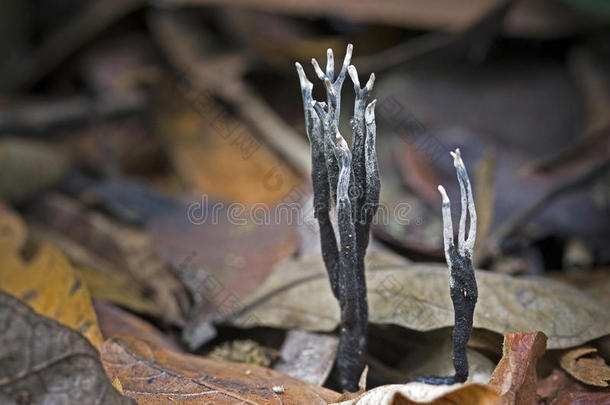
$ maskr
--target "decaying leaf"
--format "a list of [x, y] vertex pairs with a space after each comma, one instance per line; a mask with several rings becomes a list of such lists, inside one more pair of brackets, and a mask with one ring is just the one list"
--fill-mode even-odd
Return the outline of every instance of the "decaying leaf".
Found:
[[281, 359], [274, 364], [273, 368], [278, 371], [303, 381], [318, 385], [324, 384], [332, 368], [337, 350], [338, 344], [338, 338], [334, 336], [318, 334], [297, 330], [290, 330], [287, 335], [281, 349]]
[[[432, 333], [429, 334], [430, 338], [426, 340], [425, 345], [414, 350], [410, 350], [406, 356], [400, 363], [399, 369], [405, 372], [407, 378], [418, 376], [444, 376], [451, 375], [456, 372], [452, 360], [453, 346], [452, 335], [448, 331], [437, 339]], [[474, 383], [487, 384], [495, 368], [495, 363], [479, 352], [470, 348], [467, 348], [468, 365], [469, 369], [467, 382]]]
[[387, 385], [378, 387], [364, 393], [357, 398], [334, 404], [335, 405], [413, 405], [417, 404], [438, 405], [501, 405], [501, 399], [492, 389], [485, 385], [479, 384], [460, 384], [435, 386], [421, 383], [411, 383], [402, 385]]
[[61, 325], [53, 320], [37, 314], [18, 300], [0, 291], [0, 404], [69, 404], [76, 403], [86, 405], [122, 405], [133, 404], [132, 400], [121, 396], [112, 386], [105, 374], [96, 349], [76, 331]]
[[27, 261], [21, 257], [20, 250], [27, 234], [25, 226], [17, 216], [7, 211], [3, 211], [1, 217], [2, 229], [7, 231], [0, 240], [0, 289], [24, 301], [36, 311], [80, 332], [96, 347], [100, 347], [103, 341], [86, 285], [63, 254], [50, 245], [42, 244], [32, 258]]
[[154, 250], [150, 236], [144, 231], [115, 222], [97, 212], [88, 209], [77, 202], [59, 194], [47, 194], [34, 204], [30, 209], [28, 217], [38, 223], [37, 230], [57, 244], [77, 264], [93, 268], [107, 274], [123, 273], [123, 277], [128, 275], [137, 287], [146, 289], [167, 322], [180, 324], [182, 320], [182, 307], [186, 308], [188, 302], [184, 288], [169, 270], [168, 266], [163, 262]]
[[[111, 339], [105, 343], [101, 352], [103, 362], [109, 375], [120, 379], [125, 395], [132, 397], [141, 405], [166, 404], [170, 403], [212, 405], [247, 404], [258, 405], [285, 404], [324, 405], [335, 400], [340, 395], [324, 388], [305, 383], [272, 370], [253, 365], [221, 362], [190, 355], [186, 355], [155, 348], [145, 342], [134, 338], [123, 337]], [[282, 387], [283, 390], [274, 390], [273, 387]]]
[[505, 335], [503, 349], [503, 355], [490, 380], [489, 385], [503, 398], [502, 405], [533, 404], [537, 404], [536, 389], [536, 361], [545, 353], [547, 337], [541, 332], [519, 332], [513, 334]]
[[51, 318], [82, 333], [94, 346], [99, 348], [103, 341], [101, 334], [98, 327], [97, 318], [92, 306], [89, 293], [85, 283], [77, 274], [63, 254], [48, 244], [43, 244], [30, 262], [26, 262], [15, 252], [0, 252], [0, 289], [22, 300], [32, 307], [36, 312]]
[[159, 96], [161, 100], [157, 130], [168, 146], [171, 160], [179, 178], [189, 191], [206, 194], [213, 199], [245, 204], [272, 204], [280, 202], [294, 189], [299, 185], [299, 180], [287, 164], [277, 157], [266, 144], [260, 141], [249, 127], [228, 113], [207, 92], [199, 92], [176, 85], [176, 89], [164, 89]]
[[[76, 268], [78, 274], [84, 279], [93, 299], [97, 299], [102, 300], [116, 304], [131, 310], [137, 313], [152, 316], [156, 318], [161, 318], [162, 314], [161, 309], [150, 297], [149, 291], [138, 284], [128, 275], [118, 272], [109, 273], [84, 266]], [[66, 246], [62, 244], [62, 249]]]
[[161, 217], [152, 221], [149, 227], [153, 242], [161, 258], [172, 265], [175, 273], [192, 295], [195, 308], [184, 331], [184, 339], [192, 349], [199, 347], [208, 337], [201, 330], [212, 318], [225, 315], [243, 307], [243, 299], [260, 285], [277, 262], [293, 254], [297, 247], [296, 227], [285, 220], [255, 223], [247, 212], [237, 213], [231, 205], [204, 200], [191, 203], [187, 211]]
[[[580, 344], [610, 333], [610, 313], [594, 299], [574, 289], [552, 281], [532, 278], [523, 279], [477, 270], [479, 298], [474, 317], [474, 327], [487, 329], [504, 335], [509, 333], [536, 328], [548, 335], [548, 348], [565, 348]], [[449, 295], [448, 269], [442, 264], [411, 264], [394, 255], [372, 253], [367, 256], [367, 281], [370, 322], [382, 324], [394, 324], [421, 331], [427, 331], [454, 325], [453, 312]], [[243, 308], [227, 317], [234, 325], [247, 326], [262, 325], [283, 328], [301, 328], [314, 331], [331, 331], [338, 325], [339, 309], [331, 292], [329, 282], [320, 257], [314, 256], [297, 261], [285, 261], [279, 264], [258, 290], [247, 299]]]
[[556, 405], [573, 405], [608, 404], [610, 399], [610, 393], [607, 388], [594, 387], [583, 384], [572, 378], [562, 370], [558, 369], [554, 369], [552, 373], [538, 383], [537, 393], [541, 401], [540, 403]]
[[94, 301], [94, 307], [98, 318], [100, 329], [104, 338], [107, 339], [120, 335], [127, 335], [136, 337], [140, 339], [145, 340], [158, 347], [176, 351], [181, 351], [178, 345], [171, 340], [152, 325], [142, 319], [131, 314], [109, 303], [101, 301]]
[[563, 355], [560, 360], [561, 367], [572, 376], [585, 384], [602, 387], [608, 387], [610, 378], [610, 368], [601, 357], [597, 356], [593, 358], [582, 357], [597, 352], [597, 349], [585, 347], [571, 350]]
[[12, 138], [8, 138], [0, 140], [0, 174], [0, 197], [11, 202], [21, 202], [56, 182], [65, 174], [70, 164], [68, 156], [53, 145], [37, 141]]

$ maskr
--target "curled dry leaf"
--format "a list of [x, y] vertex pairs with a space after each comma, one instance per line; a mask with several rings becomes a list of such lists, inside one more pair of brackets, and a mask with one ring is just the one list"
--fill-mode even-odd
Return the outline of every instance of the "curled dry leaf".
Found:
[[536, 387], [537, 383], [536, 376], [536, 362], [545, 352], [547, 339], [543, 332], [519, 332], [504, 336], [503, 356], [491, 377], [489, 384], [503, 398], [502, 405], [537, 404]]
[[[22, 300], [38, 313], [54, 319], [61, 323], [78, 331], [82, 334], [95, 346], [99, 348], [103, 341], [98, 325], [97, 318], [92, 306], [89, 293], [84, 282], [71, 265], [66, 257], [51, 245], [43, 244], [29, 261], [25, 261], [20, 254], [20, 250], [27, 234], [26, 228], [16, 215], [4, 210], [0, 215], [3, 230], [7, 232], [0, 240], [0, 288], [5, 292]], [[13, 240], [10, 235], [15, 236]]]
[[441, 405], [501, 405], [501, 398], [492, 389], [485, 385], [479, 384], [468, 384], [464, 385], [460, 384], [435, 386], [422, 383], [411, 383], [402, 385], [386, 385], [375, 388], [362, 394], [357, 398], [334, 404], [335, 405], [409, 405], [414, 404]]
[[291, 376], [300, 380], [319, 385], [323, 385], [330, 372], [334, 362], [338, 345], [338, 340], [336, 336], [318, 334], [297, 330], [290, 330], [287, 335], [281, 349], [281, 359], [274, 364], [273, 368], [278, 371]]
[[[156, 348], [143, 341], [129, 337], [119, 337], [107, 341], [101, 350], [102, 360], [110, 377], [120, 379], [125, 395], [133, 398], [141, 405], [165, 404], [172, 403], [204, 405], [208, 404], [221, 405], [245, 404], [260, 405], [282, 404], [289, 405], [325, 405], [339, 397], [338, 393], [300, 381], [272, 370], [254, 365], [242, 364], [216, 361], [191, 355], [187, 355]], [[283, 390], [273, 389], [281, 386]]]
[[597, 352], [597, 349], [584, 347], [571, 350], [563, 355], [560, 360], [561, 367], [572, 376], [585, 384], [602, 387], [608, 387], [610, 378], [610, 368], [605, 362], [603, 358], [596, 356], [592, 358], [582, 357]]
[[[596, 300], [574, 289], [552, 281], [532, 278], [523, 279], [478, 270], [476, 274], [479, 293], [479, 300], [474, 315], [474, 327], [487, 329], [504, 335], [521, 330], [539, 329], [548, 336], [548, 349], [565, 348], [580, 344], [610, 333], [610, 313]], [[427, 331], [454, 325], [453, 310], [449, 296], [448, 273], [446, 266], [438, 264], [409, 263], [394, 255], [372, 252], [367, 257], [367, 281], [370, 323], [393, 324], [420, 331]], [[339, 313], [320, 256], [311, 256], [298, 261], [285, 261], [280, 263], [255, 293], [246, 299], [243, 308], [224, 318], [235, 325], [244, 327], [257, 325], [284, 328], [301, 328], [313, 331], [331, 331], [338, 325]]]
[[563, 405], [578, 405], [601, 404], [608, 404], [610, 400], [610, 394], [607, 388], [594, 387], [583, 384], [572, 378], [565, 372], [559, 369], [554, 369], [550, 375], [540, 381], [537, 388], [537, 392], [542, 404]]
[[133, 404], [132, 400], [122, 396], [114, 389], [104, 373], [97, 351], [85, 338], [75, 331], [60, 324], [53, 320], [37, 314], [18, 300], [0, 291], [0, 404], [73, 404], [92, 405], [96, 404], [113, 405], [122, 405]]
[[127, 335], [136, 337], [149, 342], [158, 347], [165, 348], [169, 350], [181, 351], [178, 345], [171, 340], [152, 325], [142, 319], [131, 314], [112, 304], [102, 301], [94, 301], [94, 307], [97, 314], [102, 335], [107, 339], [120, 335]]

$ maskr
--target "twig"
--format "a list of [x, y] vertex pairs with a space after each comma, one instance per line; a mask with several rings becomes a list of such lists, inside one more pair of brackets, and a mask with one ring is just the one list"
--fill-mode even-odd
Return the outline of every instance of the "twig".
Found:
[[26, 89], [35, 84], [68, 57], [114, 22], [147, 4], [145, 0], [98, 0], [91, 3], [86, 3], [82, 10], [63, 27], [50, 35], [32, 55], [2, 68], [5, 74], [0, 76], [5, 78], [0, 85], [3, 89], [8, 90]]
[[252, 129], [274, 149], [286, 159], [291, 166], [304, 176], [312, 172], [307, 143], [289, 126], [241, 79], [246, 63], [240, 56], [220, 57], [211, 58], [222, 61], [219, 63], [201, 62], [210, 59], [209, 56], [204, 57], [195, 35], [170, 12], [155, 11], [150, 14], [148, 21], [155, 37], [169, 60], [177, 70], [186, 76], [196, 89], [210, 92], [234, 109], [237, 115], [243, 119]]
[[38, 133], [61, 126], [79, 123], [100, 117], [111, 118], [141, 111], [145, 108], [147, 101], [143, 93], [135, 91], [113, 95], [97, 99], [81, 96], [62, 99], [52, 99], [43, 101], [21, 102], [0, 111], [0, 132]]

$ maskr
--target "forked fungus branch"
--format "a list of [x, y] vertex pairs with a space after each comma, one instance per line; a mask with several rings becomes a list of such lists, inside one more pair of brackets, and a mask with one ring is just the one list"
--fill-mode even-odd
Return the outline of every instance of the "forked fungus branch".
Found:
[[[365, 367], [366, 339], [368, 312], [364, 271], [364, 258], [369, 240], [370, 225], [378, 206], [380, 185], [375, 146], [376, 129], [375, 122], [375, 101], [367, 103], [375, 78], [374, 73], [361, 89], [356, 68], [350, 64], [352, 49], [351, 43], [347, 49], [341, 69], [335, 77], [334, 55], [330, 48], [327, 53], [326, 72], [322, 70], [314, 58], [312, 63], [317, 76], [324, 84], [327, 96], [326, 103], [315, 101], [312, 97], [313, 84], [307, 78], [301, 65], [296, 63], [302, 92], [307, 134], [311, 144], [312, 178], [314, 193], [314, 212], [319, 224], [323, 259], [328, 273], [333, 293], [339, 302], [341, 312], [340, 341], [337, 356], [337, 368], [341, 387], [346, 390], [356, 391], [359, 377]], [[339, 130], [341, 91], [347, 72], [353, 82], [356, 95], [352, 123], [353, 138], [351, 151]], [[333, 206], [336, 210], [339, 239], [338, 246], [330, 214]]]
[[[453, 157], [461, 194], [461, 213], [458, 230], [458, 237], [457, 246], [455, 245], [451, 212], [450, 201], [443, 186], [439, 185], [438, 189], [442, 197], [443, 234], [445, 255], [450, 273], [450, 294], [454, 309], [453, 354], [453, 362], [456, 375], [444, 377], [416, 377], [409, 380], [423, 382], [431, 384], [449, 384], [466, 381], [468, 377], [468, 364], [466, 352], [467, 343], [472, 330], [474, 309], [478, 298], [478, 291], [472, 261], [472, 256], [476, 235], [477, 219], [471, 185], [459, 149], [450, 153]], [[467, 214], [469, 218], [469, 224], [468, 235], [466, 235]]]

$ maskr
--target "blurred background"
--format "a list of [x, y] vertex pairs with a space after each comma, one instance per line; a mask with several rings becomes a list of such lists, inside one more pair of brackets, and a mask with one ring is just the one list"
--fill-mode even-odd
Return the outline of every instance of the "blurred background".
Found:
[[[179, 269], [194, 264], [209, 269], [240, 298], [255, 289], [278, 259], [318, 250], [315, 222], [284, 224], [281, 220], [236, 230], [222, 220], [215, 224], [205, 220], [211, 204], [221, 202], [249, 208], [296, 202], [305, 212], [311, 206], [310, 159], [295, 61], [303, 63], [319, 100], [326, 96], [309, 63], [313, 56], [324, 64], [328, 47], [340, 63], [348, 43], [354, 44], [353, 62], [363, 83], [372, 71], [376, 74], [378, 156], [382, 181], [381, 204], [389, 214], [373, 225], [374, 249], [390, 249], [416, 261], [443, 261], [438, 183], [446, 186], [452, 199], [454, 217], [459, 213], [459, 192], [449, 152], [459, 146], [474, 186], [479, 223], [475, 262], [478, 267], [509, 274], [554, 275], [607, 297], [610, 232], [610, 152], [610, 2], [603, 0], [378, 0], [374, 1], [200, 0], [29, 0], [3, 0], [0, 5], [0, 194], [5, 210], [16, 209], [27, 222], [33, 239], [53, 241], [74, 261], [113, 273], [116, 269], [101, 262], [121, 261], [121, 232], [141, 232], [153, 240], [155, 251], [187, 288], [195, 275]], [[342, 132], [350, 138], [349, 119], [353, 110], [352, 84], [348, 79], [343, 89]], [[156, 290], [151, 279], [137, 271], [128, 272], [126, 284]], [[92, 291], [106, 299], [122, 300], [115, 292]], [[201, 224], [194, 230], [181, 222]]]

